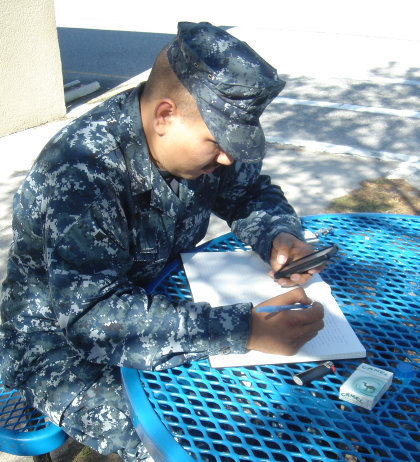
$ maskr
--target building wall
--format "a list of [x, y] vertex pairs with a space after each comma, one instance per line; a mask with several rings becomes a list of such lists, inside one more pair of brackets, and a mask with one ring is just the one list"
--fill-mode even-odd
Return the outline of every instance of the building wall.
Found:
[[0, 136], [2, 136], [45, 123], [65, 115], [66, 110], [65, 106], [61, 64], [57, 35], [53, 0], [0, 0]]

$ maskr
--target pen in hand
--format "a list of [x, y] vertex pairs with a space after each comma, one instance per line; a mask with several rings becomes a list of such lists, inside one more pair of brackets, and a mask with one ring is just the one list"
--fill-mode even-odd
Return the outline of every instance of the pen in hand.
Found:
[[296, 303], [296, 304], [272, 306], [273, 305], [267, 306], [260, 306], [255, 309], [256, 314], [257, 313], [273, 313], [277, 312], [290, 310], [295, 309], [304, 309], [308, 308], [312, 306], [311, 304], [304, 304]]

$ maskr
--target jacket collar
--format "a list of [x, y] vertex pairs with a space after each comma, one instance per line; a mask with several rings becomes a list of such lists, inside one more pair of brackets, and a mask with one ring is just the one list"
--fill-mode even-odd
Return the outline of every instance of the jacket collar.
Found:
[[144, 83], [137, 87], [131, 90], [126, 98], [122, 103], [120, 108], [120, 112], [117, 123], [117, 128], [120, 132], [120, 138], [121, 148], [124, 155], [131, 182], [131, 190], [134, 195], [143, 193], [152, 189], [151, 176], [152, 163], [150, 160], [147, 143], [142, 124], [140, 112], [139, 99]]
[[179, 197], [177, 197], [167, 184], [157, 168], [153, 163], [150, 158], [148, 147], [141, 119], [139, 100], [144, 83], [131, 91], [122, 105], [118, 122], [118, 126], [121, 131], [120, 143], [126, 160], [126, 164], [130, 175], [131, 191], [133, 195], [138, 195], [150, 191], [151, 193], [151, 205], [159, 209], [174, 219], [177, 215], [182, 203], [187, 204], [194, 194], [189, 190], [186, 180], [180, 180]]

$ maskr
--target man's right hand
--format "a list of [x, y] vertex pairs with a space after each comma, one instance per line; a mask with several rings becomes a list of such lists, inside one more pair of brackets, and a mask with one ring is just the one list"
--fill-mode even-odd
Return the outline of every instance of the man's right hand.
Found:
[[323, 319], [324, 313], [323, 307], [319, 302], [314, 302], [311, 307], [303, 309], [295, 310], [282, 311], [271, 313], [256, 313], [255, 308], [262, 306], [272, 306], [293, 304], [298, 303], [307, 304], [311, 304], [311, 300], [307, 296], [303, 289], [299, 288], [265, 301], [253, 308], [252, 312], [251, 329], [246, 348], [268, 353], [286, 355], [293, 355], [307, 342], [316, 336], [319, 330], [324, 327]]

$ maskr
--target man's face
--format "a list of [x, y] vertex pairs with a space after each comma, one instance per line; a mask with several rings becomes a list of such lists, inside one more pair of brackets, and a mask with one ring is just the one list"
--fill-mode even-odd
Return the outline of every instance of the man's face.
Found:
[[175, 176], [189, 179], [193, 179], [205, 174], [210, 174], [219, 166], [233, 164], [234, 159], [222, 150], [213, 137], [201, 117], [184, 117], [180, 115], [173, 118], [172, 122], [165, 135], [161, 137], [158, 150], [154, 152], [154, 160], [159, 169], [166, 170]]

